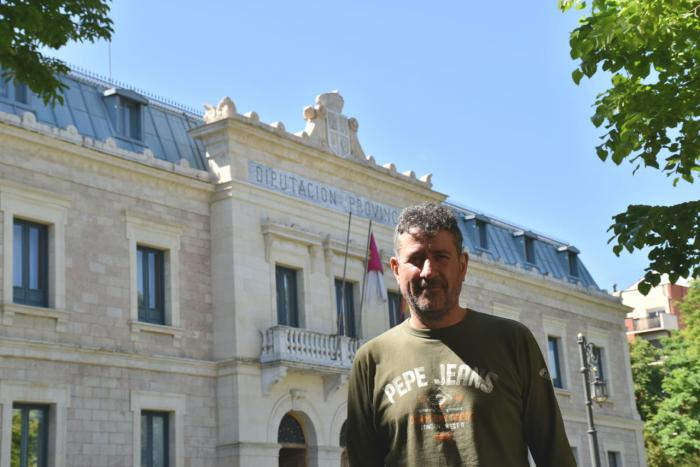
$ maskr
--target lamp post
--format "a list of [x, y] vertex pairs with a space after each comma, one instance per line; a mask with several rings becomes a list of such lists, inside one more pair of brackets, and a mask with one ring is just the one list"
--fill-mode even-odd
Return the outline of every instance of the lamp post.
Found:
[[[600, 404], [607, 400], [607, 390], [605, 382], [599, 377], [597, 367], [599, 355], [596, 351], [595, 346], [591, 343], [587, 343], [585, 336], [581, 332], [577, 336], [577, 341], [579, 345], [581, 365], [580, 373], [582, 374], [584, 386], [585, 402], [587, 409], [588, 431], [591, 456], [593, 467], [601, 467], [597, 438], [597, 434], [593, 419], [592, 404], [594, 401]], [[590, 382], [590, 372], [592, 371], [594, 375], [593, 382]], [[591, 385], [593, 388], [593, 396], [591, 393]]]

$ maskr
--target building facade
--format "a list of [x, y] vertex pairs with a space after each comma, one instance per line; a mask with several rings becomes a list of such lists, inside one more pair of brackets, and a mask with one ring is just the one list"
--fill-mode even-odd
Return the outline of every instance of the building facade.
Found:
[[647, 295], [640, 294], [637, 287], [638, 282], [625, 289], [613, 294], [621, 298], [623, 304], [632, 308], [625, 320], [628, 338], [630, 342], [639, 337], [646, 339], [656, 346], [660, 345], [659, 339], [670, 335], [672, 331], [677, 330], [683, 326], [681, 312], [679, 306], [687, 294], [690, 283], [682, 277], [674, 284], [670, 282], [668, 275], [664, 273], [659, 284], [651, 289]]
[[[337, 93], [323, 94], [304, 111], [305, 129], [294, 135], [281, 123], [263, 124], [255, 112], [241, 115], [227, 97], [203, 116], [86, 75], [64, 77], [69, 89], [64, 106], [48, 107], [20, 85], [5, 82], [0, 89], [0, 265], [0, 467], [24, 465], [35, 455], [36, 465], [55, 466], [338, 466], [343, 460], [346, 382], [355, 351], [363, 341], [377, 335], [401, 320], [397, 285], [387, 266], [391, 254], [393, 226], [402, 207], [421, 201], [446, 202], [447, 196], [432, 189], [431, 177], [399, 172], [393, 164], [381, 166], [364, 154], [358, 139], [358, 121], [343, 114], [343, 98]], [[615, 465], [645, 465], [641, 424], [635, 407], [623, 318], [627, 309], [596, 285], [572, 246], [449, 202], [458, 216], [471, 262], [461, 301], [471, 308], [521, 321], [531, 329], [548, 359], [570, 442], [581, 465], [590, 465], [582, 387], [578, 373], [576, 334], [581, 331], [602, 350], [601, 369], [611, 398], [595, 411], [602, 451]], [[382, 257], [389, 302], [369, 303], [362, 295], [369, 221]]]

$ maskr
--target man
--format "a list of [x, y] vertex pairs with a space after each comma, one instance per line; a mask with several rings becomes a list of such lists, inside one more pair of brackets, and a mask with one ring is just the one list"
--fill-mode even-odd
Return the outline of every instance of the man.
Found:
[[395, 232], [395, 256], [391, 258], [391, 269], [410, 308], [410, 319], [363, 345], [356, 355], [349, 385], [347, 444], [351, 467], [390, 466], [528, 466], [528, 449], [538, 466], [574, 467], [575, 463], [543, 357], [531, 333], [520, 323], [479, 313], [459, 306], [459, 294], [467, 271], [468, 255], [462, 249], [462, 236], [452, 210], [441, 205], [427, 203], [407, 208], [401, 213]]

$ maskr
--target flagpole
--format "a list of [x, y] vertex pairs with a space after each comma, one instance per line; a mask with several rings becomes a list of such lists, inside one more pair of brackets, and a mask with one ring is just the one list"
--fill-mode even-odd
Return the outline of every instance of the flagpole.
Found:
[[364, 268], [362, 286], [362, 292], [359, 310], [358, 319], [359, 325], [361, 329], [362, 317], [363, 305], [364, 301], [367, 278], [368, 261], [370, 250], [370, 240], [372, 225], [372, 219], [370, 219], [368, 229], [366, 245], [366, 250], [364, 262]]
[[348, 255], [349, 247], [352, 212], [349, 212], [348, 225], [346, 239], [345, 252], [343, 269], [343, 273], [341, 285], [341, 315], [338, 321], [338, 334], [341, 335], [341, 323], [342, 327], [343, 333], [348, 332], [346, 331], [345, 312], [345, 306], [346, 308], [345, 299], [345, 285]]

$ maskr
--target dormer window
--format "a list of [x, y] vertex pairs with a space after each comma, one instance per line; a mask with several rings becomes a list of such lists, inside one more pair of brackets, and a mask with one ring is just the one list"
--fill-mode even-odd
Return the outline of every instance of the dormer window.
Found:
[[578, 261], [578, 254], [580, 251], [576, 248], [572, 246], [567, 245], [563, 245], [558, 248], [559, 253], [565, 255], [568, 271], [569, 278], [578, 279], [580, 275]]
[[110, 118], [118, 136], [130, 140], [143, 141], [143, 106], [148, 105], [148, 100], [136, 92], [124, 89], [113, 88], [104, 92], [104, 98]]
[[488, 223], [485, 220], [477, 218], [476, 221], [476, 230], [479, 248], [487, 250], [489, 246], [487, 232], [487, 227]]
[[9, 99], [24, 105], [29, 105], [29, 91], [26, 84], [2, 77], [3, 71], [0, 67], [0, 98]]
[[579, 276], [577, 256], [577, 253], [573, 251], [569, 250], [568, 253], [568, 257], [569, 275], [574, 277], [578, 277]]
[[527, 263], [534, 264], [536, 263], [535, 250], [535, 239], [531, 236], [525, 235], [524, 237], [525, 255], [525, 259]]
[[468, 230], [471, 230], [474, 238], [475, 247], [481, 250], [488, 250], [489, 246], [488, 235], [488, 227], [489, 219], [483, 215], [477, 214], [469, 214], [464, 216], [464, 220], [468, 222]]
[[137, 140], [142, 140], [142, 128], [141, 105], [127, 100], [122, 100], [120, 119], [123, 119], [121, 126], [123, 131], [122, 136]]
[[22, 83], [14, 82], [14, 100], [19, 103], [27, 105], [28, 103], [28, 90], [26, 84]]
[[525, 265], [534, 266], [536, 263], [535, 244], [536, 236], [534, 233], [526, 231], [521, 230], [517, 230], [513, 232], [513, 237], [517, 237], [517, 242], [523, 249], [524, 260]]

